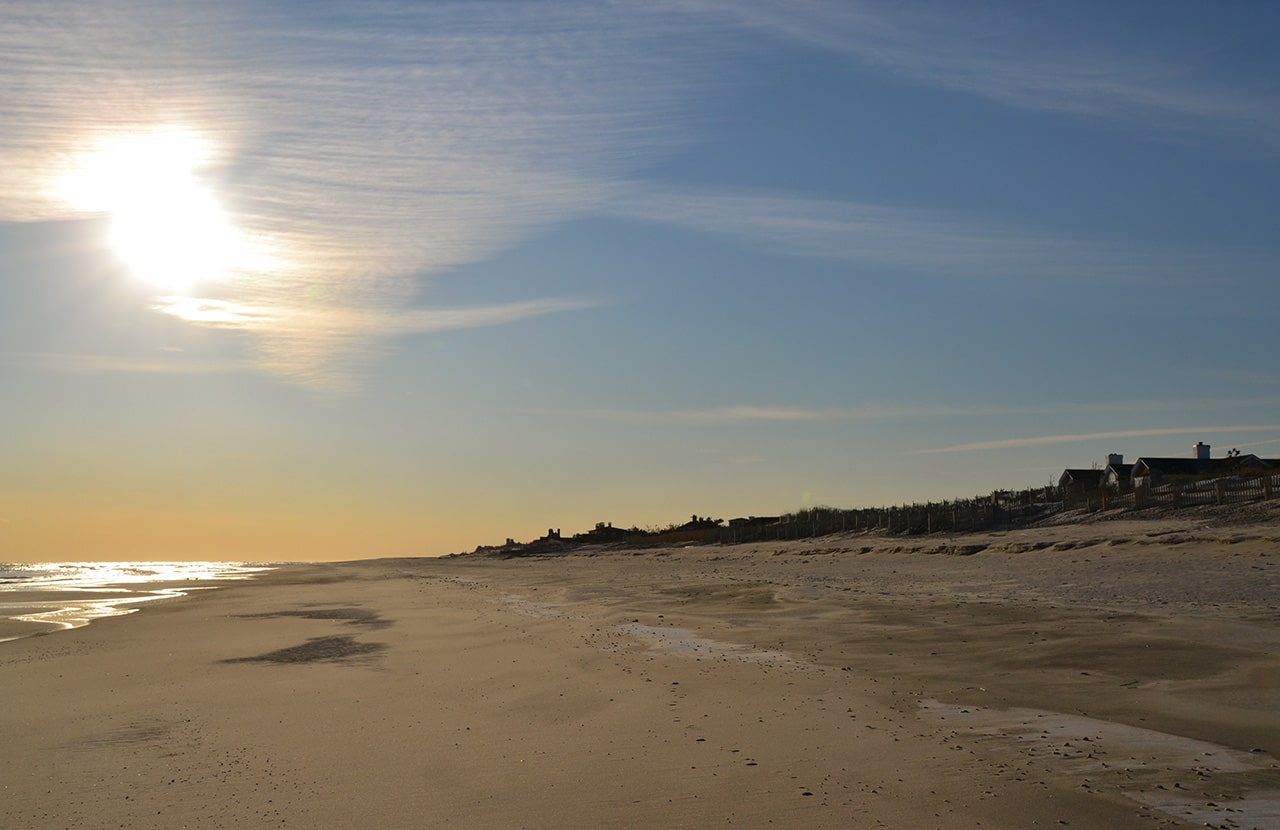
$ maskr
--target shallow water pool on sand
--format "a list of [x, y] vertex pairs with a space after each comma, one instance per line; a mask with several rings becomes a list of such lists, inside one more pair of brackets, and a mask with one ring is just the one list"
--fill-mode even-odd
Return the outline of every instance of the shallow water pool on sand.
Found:
[[1248, 752], [1172, 734], [1084, 716], [1024, 708], [1000, 709], [945, 704], [935, 700], [925, 700], [920, 708], [967, 740], [994, 743], [1013, 749], [1022, 758], [1015, 770], [1035, 769], [1078, 777], [1086, 789], [1117, 789], [1127, 798], [1181, 820], [1221, 828], [1280, 828], [1280, 764], [1270, 753], [1260, 750]]
[[763, 650], [757, 650], [750, 646], [713, 640], [695, 636], [692, 631], [676, 628], [658, 627], [633, 623], [619, 626], [618, 631], [647, 640], [650, 647], [663, 651], [686, 653], [754, 663], [789, 664], [794, 662], [793, 658], [783, 652]]

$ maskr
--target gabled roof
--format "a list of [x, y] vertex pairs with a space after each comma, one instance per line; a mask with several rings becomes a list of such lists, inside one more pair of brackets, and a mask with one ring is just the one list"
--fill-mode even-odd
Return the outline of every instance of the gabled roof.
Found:
[[1059, 480], [1059, 485], [1074, 485], [1092, 486], [1101, 485], [1103, 478], [1103, 471], [1098, 469], [1066, 468]]
[[1135, 464], [1110, 464], [1103, 472], [1109, 471], [1114, 473], [1118, 479], [1130, 479]]
[[[1137, 460], [1134, 468], [1143, 468], [1149, 472], [1157, 472], [1161, 475], [1194, 476], [1221, 474], [1228, 474], [1239, 469], [1239, 459], [1198, 459], [1179, 457], [1144, 457]], [[1142, 475], [1141, 470], [1136, 470], [1133, 475]]]

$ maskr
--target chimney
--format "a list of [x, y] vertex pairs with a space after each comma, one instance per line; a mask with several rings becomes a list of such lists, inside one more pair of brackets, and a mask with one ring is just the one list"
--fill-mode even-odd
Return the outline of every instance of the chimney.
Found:
[[1106, 466], [1120, 465], [1123, 464], [1123, 454], [1110, 453], [1106, 455]]
[[1210, 446], [1201, 442], [1197, 442], [1193, 448], [1193, 457], [1197, 460], [1208, 460], [1210, 457]]

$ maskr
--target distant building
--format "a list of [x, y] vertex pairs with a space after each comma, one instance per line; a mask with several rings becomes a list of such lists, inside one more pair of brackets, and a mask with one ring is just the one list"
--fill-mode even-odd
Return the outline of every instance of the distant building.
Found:
[[685, 523], [676, 529], [680, 531], [699, 530], [705, 530], [717, 528], [723, 524], [723, 519], [713, 519], [709, 517], [700, 517], [695, 514], [691, 517], [691, 521]]
[[594, 529], [585, 533], [576, 534], [575, 540], [587, 541], [600, 543], [622, 541], [636, 535], [636, 531], [613, 527], [612, 523], [597, 522]]
[[1113, 453], [1107, 455], [1107, 464], [1103, 471], [1102, 487], [1123, 493], [1132, 490], [1132, 471], [1135, 465], [1123, 463], [1123, 455]]
[[1104, 484], [1104, 471], [1100, 469], [1089, 469], [1067, 468], [1060, 477], [1058, 484], [1061, 493], [1064, 499], [1085, 494], [1091, 491], [1098, 491]]
[[751, 527], [776, 524], [780, 521], [780, 517], [775, 516], [771, 517], [753, 517], [729, 519], [728, 526], [732, 528]]
[[1235, 454], [1219, 458], [1210, 458], [1210, 445], [1198, 442], [1192, 447], [1192, 458], [1143, 457], [1138, 459], [1131, 472], [1131, 480], [1134, 487], [1155, 487], [1178, 482], [1185, 482], [1236, 475], [1254, 475], [1267, 473], [1280, 468], [1280, 464], [1272, 459], [1262, 459], [1252, 454]]

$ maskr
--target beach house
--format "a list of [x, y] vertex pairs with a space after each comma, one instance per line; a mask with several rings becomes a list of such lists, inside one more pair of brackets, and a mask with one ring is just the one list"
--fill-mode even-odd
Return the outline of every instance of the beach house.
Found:
[[1059, 479], [1058, 486], [1063, 499], [1066, 500], [1099, 490], [1103, 485], [1104, 471], [1100, 469], [1066, 468]]
[[1238, 475], [1254, 475], [1266, 473], [1280, 466], [1274, 459], [1262, 459], [1255, 455], [1234, 453], [1225, 457], [1211, 458], [1209, 445], [1197, 441], [1192, 450], [1192, 458], [1143, 457], [1138, 459], [1131, 471], [1131, 481], [1135, 487], [1156, 487], [1167, 484]]
[[1123, 463], [1123, 455], [1112, 453], [1107, 455], [1107, 463], [1103, 470], [1103, 477], [1102, 486], [1120, 493], [1132, 491], [1132, 472], [1135, 465]]

